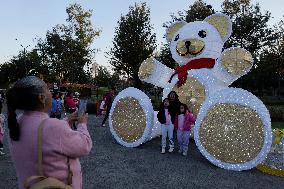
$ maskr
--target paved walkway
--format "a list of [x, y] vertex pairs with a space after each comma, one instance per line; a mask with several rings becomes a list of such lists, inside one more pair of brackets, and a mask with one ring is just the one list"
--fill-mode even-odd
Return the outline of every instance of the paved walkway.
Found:
[[[210, 164], [198, 151], [193, 141], [190, 142], [190, 148], [188, 156], [184, 157], [177, 153], [171, 154], [168, 153], [164, 155], [160, 154], [160, 142], [158, 138], [151, 141], [137, 148], [132, 149], [123, 147], [117, 144], [111, 135], [108, 128], [97, 127], [102, 120], [90, 115], [89, 128], [94, 144], [93, 148], [89, 156], [81, 159], [84, 179], [83, 183], [84, 189], [97, 189], [110, 188], [121, 189], [130, 188], [137, 189], [148, 188], [146, 189], [159, 188], [217, 188], [219, 189], [224, 188], [251, 188], [284, 189], [284, 178], [267, 175], [260, 172], [254, 169], [249, 171], [237, 172], [224, 170]], [[14, 168], [9, 155], [0, 157], [0, 189], [12, 189], [17, 188], [17, 182]], [[7, 144], [5, 141], [6, 153], [9, 154], [7, 150]]]

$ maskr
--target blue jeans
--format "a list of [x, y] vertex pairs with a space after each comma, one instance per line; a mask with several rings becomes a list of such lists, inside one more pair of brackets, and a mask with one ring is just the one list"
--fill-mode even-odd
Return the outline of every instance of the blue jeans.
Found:
[[173, 124], [168, 125], [162, 124], [161, 125], [162, 135], [162, 139], [161, 144], [162, 148], [166, 148], [166, 139], [168, 135], [169, 141], [169, 146], [172, 148], [174, 148], [173, 134], [174, 128]]

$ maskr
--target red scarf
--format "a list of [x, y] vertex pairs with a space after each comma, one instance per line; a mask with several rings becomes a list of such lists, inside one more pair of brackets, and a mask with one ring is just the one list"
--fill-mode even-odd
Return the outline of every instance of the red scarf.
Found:
[[187, 71], [193, 69], [209, 68], [213, 68], [215, 64], [215, 59], [209, 58], [202, 58], [198, 59], [195, 59], [190, 61], [186, 64], [182, 66], [177, 68], [174, 73], [171, 77], [169, 81], [170, 84], [171, 82], [173, 77], [177, 74], [178, 74], [178, 79], [177, 86], [180, 87], [186, 82], [187, 78]]

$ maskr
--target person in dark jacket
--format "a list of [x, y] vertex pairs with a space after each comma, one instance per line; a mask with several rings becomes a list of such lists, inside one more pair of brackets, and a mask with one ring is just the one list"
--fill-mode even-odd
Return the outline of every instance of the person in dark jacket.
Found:
[[170, 153], [173, 152], [174, 148], [173, 134], [174, 126], [171, 118], [171, 114], [169, 108], [169, 99], [167, 98], [165, 98], [162, 103], [160, 107], [159, 111], [157, 115], [158, 120], [161, 124], [162, 136], [161, 145], [162, 149], [161, 153], [163, 154], [165, 153], [166, 143], [166, 139], [168, 135], [169, 141], [169, 147], [170, 145], [169, 151]]
[[175, 118], [178, 112], [179, 112], [179, 108], [182, 103], [179, 100], [179, 98], [176, 92], [174, 91], [172, 91], [168, 94], [169, 104], [170, 102], [169, 109], [171, 115], [172, 123], [176, 122], [175, 121]]
[[[179, 111], [179, 108], [182, 103], [179, 100], [179, 98], [176, 92], [175, 91], [171, 91], [168, 95], [169, 103], [170, 103], [169, 108], [171, 116], [172, 122], [173, 124], [175, 121], [176, 116]], [[173, 134], [173, 139], [176, 140], [177, 138], [177, 131], [178, 130], [174, 129]]]
[[111, 90], [110, 90], [108, 94], [107, 92], [105, 99], [105, 103], [104, 107], [106, 108], [106, 113], [104, 119], [102, 123], [102, 127], [105, 127], [106, 126], [105, 123], [109, 116], [110, 111], [111, 109], [112, 103], [114, 99], [115, 93], [115, 88], [111, 88]]

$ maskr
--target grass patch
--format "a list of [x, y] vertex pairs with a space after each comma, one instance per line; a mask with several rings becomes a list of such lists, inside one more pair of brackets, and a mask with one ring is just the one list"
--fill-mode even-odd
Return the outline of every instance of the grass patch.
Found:
[[272, 122], [272, 128], [279, 128], [284, 129], [284, 122]]

